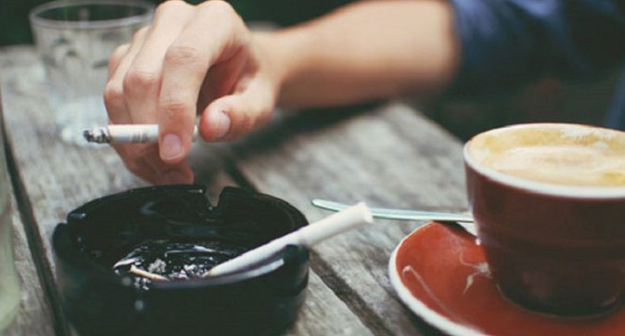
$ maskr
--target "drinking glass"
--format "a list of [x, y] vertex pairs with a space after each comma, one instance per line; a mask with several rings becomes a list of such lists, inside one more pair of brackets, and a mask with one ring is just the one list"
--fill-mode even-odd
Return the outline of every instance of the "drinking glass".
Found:
[[0, 333], [4, 328], [8, 326], [15, 316], [19, 307], [20, 294], [17, 273], [15, 267], [13, 252], [11, 211], [9, 203], [9, 184], [7, 164], [4, 150], [2, 100], [0, 95]]
[[62, 139], [71, 143], [87, 145], [81, 135], [84, 129], [107, 124], [108, 119], [102, 96], [108, 73], [108, 58], [118, 45], [129, 42], [136, 31], [152, 21], [154, 10], [154, 4], [135, 0], [62, 0], [44, 4], [33, 9], [30, 14], [30, 20], [38, 51], [44, 64], [50, 92], [50, 102], [54, 112], [56, 124]]

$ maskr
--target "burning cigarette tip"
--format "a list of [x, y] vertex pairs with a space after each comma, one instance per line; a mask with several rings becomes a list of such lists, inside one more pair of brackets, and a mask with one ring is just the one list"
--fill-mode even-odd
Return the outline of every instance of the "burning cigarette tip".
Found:
[[108, 129], [104, 127], [99, 127], [91, 129], [87, 129], [83, 131], [83, 136], [87, 142], [92, 143], [96, 143], [103, 144], [111, 142], [111, 138]]

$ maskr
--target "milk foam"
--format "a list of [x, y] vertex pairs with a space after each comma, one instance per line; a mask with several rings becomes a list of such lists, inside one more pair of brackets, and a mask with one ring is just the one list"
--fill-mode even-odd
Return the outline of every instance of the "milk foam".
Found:
[[469, 147], [470, 156], [481, 166], [509, 175], [534, 181], [561, 185], [574, 186], [619, 187], [625, 186], [625, 133], [585, 126], [557, 124], [543, 124], [535, 126], [506, 128], [481, 134], [473, 139]]

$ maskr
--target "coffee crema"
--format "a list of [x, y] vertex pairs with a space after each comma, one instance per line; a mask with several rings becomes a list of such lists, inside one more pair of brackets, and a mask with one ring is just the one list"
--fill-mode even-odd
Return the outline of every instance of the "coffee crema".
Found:
[[468, 146], [468, 154], [481, 166], [508, 175], [534, 181], [568, 186], [605, 187], [625, 187], [625, 133], [616, 131], [588, 126], [565, 124], [537, 124], [533, 125], [514, 126], [483, 133], [473, 138]]

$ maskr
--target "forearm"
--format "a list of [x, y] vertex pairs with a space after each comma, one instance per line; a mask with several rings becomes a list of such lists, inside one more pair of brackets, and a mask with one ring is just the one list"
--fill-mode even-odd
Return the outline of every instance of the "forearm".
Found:
[[279, 105], [294, 107], [313, 107], [351, 104], [409, 93], [418, 96], [431, 96], [441, 91], [452, 82], [459, 62], [459, 48], [453, 24], [453, 15], [450, 7], [445, 0], [401, 0], [397, 1], [365, 1], [345, 7], [317, 20], [295, 27], [256, 37], [267, 58], [267, 62], [279, 84]]

